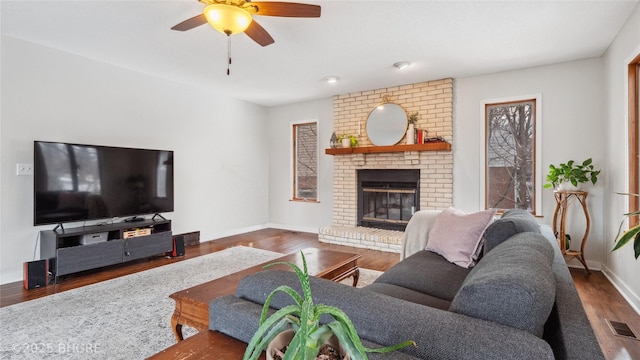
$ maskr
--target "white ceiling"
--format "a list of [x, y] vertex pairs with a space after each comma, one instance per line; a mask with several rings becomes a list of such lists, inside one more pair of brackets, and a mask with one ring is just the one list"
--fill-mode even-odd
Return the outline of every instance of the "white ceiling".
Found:
[[[256, 20], [273, 36], [275, 44], [262, 48], [242, 33], [231, 37], [232, 63], [231, 76], [226, 76], [227, 38], [207, 25], [185, 32], [171, 31], [170, 27], [201, 12], [204, 6], [196, 0], [97, 1], [93, 0], [65, 1], [11, 1], [1, 0], [1, 34], [11, 36], [155, 76], [196, 85], [211, 93], [224, 93], [233, 97], [268, 106], [290, 103], [352, 92], [450, 77], [457, 78], [601, 56], [640, 1], [294, 1], [322, 5], [321, 18], [307, 19], [256, 16]], [[410, 61], [413, 65], [402, 72], [391, 65], [399, 61]], [[338, 84], [327, 84], [322, 79], [330, 75], [340, 77]]]

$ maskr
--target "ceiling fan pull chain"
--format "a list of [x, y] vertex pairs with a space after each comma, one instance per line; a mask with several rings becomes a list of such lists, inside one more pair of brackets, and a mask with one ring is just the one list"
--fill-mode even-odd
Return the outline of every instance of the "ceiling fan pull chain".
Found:
[[229, 35], [227, 35], [228, 37], [228, 59], [227, 74], [229, 77], [230, 73], [230, 66], [232, 61], [231, 60], [231, 39]]

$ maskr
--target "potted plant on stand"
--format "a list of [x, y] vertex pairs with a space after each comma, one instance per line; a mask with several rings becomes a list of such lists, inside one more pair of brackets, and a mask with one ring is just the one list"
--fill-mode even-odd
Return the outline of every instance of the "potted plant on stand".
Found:
[[601, 170], [595, 170], [591, 158], [589, 158], [581, 163], [577, 163], [573, 160], [561, 164], [557, 166], [553, 165], [554, 164], [549, 165], [549, 171], [546, 177], [547, 182], [544, 186], [544, 188], [553, 188], [559, 190], [577, 190], [580, 183], [590, 182], [595, 185]]
[[[267, 359], [298, 360], [313, 360], [317, 358], [321, 349], [334, 357], [323, 357], [323, 359], [367, 359], [367, 352], [387, 353], [411, 345], [415, 345], [414, 341], [408, 341], [392, 346], [382, 348], [370, 349], [363, 346], [352, 322], [343, 311], [335, 307], [313, 303], [305, 256], [302, 252], [303, 270], [294, 264], [279, 262], [267, 265], [267, 267], [279, 264], [285, 264], [295, 271], [300, 282], [303, 293], [302, 296], [289, 286], [279, 286], [268, 295], [262, 310], [259, 328], [248, 344], [243, 360], [256, 360], [277, 336], [287, 337], [286, 346], [276, 345], [274, 350], [279, 353], [276, 358], [269, 347], [267, 350]], [[289, 294], [296, 304], [283, 307], [267, 318], [270, 302], [278, 292]], [[345, 354], [339, 355], [333, 345], [328, 347], [324, 345], [333, 337], [338, 341]], [[320, 318], [321, 314], [330, 314], [335, 320], [327, 324], [320, 324]]]

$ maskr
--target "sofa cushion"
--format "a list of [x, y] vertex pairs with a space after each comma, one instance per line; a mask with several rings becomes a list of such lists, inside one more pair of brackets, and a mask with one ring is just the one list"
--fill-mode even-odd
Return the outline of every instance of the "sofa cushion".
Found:
[[449, 261], [457, 265], [465, 268], [472, 267], [476, 262], [481, 246], [483, 232], [492, 221], [495, 214], [495, 210], [488, 210], [467, 214], [451, 207], [442, 211], [435, 220], [432, 228], [429, 233], [429, 239], [425, 249], [441, 255]]
[[381, 294], [387, 295], [399, 299], [426, 306], [443, 310], [448, 310], [452, 301], [443, 299], [410, 289], [392, 284], [380, 282], [376, 282], [362, 288], [363, 289]]
[[552, 245], [541, 235], [529, 232], [514, 235], [511, 239], [497, 246], [482, 259], [470, 273], [451, 303], [450, 311], [495, 322], [523, 330], [542, 338], [545, 323], [553, 307], [555, 298], [555, 280], [551, 265], [554, 255]]
[[483, 254], [485, 255], [492, 249], [515, 234], [523, 232], [531, 232], [540, 233], [540, 226], [532, 214], [526, 210], [518, 209], [510, 209], [503, 214], [501, 218], [495, 221], [487, 227], [484, 233], [484, 247]]
[[461, 267], [449, 262], [441, 256], [429, 251], [423, 250], [412, 255], [398, 263], [378, 277], [374, 283], [384, 283], [391, 284], [450, 301], [454, 298], [460, 287], [471, 270], [466, 268]]

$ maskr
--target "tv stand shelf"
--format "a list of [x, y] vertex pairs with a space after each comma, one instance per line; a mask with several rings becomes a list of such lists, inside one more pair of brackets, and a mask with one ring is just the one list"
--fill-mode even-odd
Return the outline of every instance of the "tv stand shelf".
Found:
[[[171, 220], [155, 220], [151, 219], [137, 222], [123, 222], [104, 225], [96, 225], [64, 229], [60, 228], [40, 232], [41, 241], [40, 258], [49, 260], [49, 270], [53, 275], [55, 283], [60, 276], [73, 273], [126, 262], [156, 255], [165, 254], [173, 249], [171, 226]], [[125, 232], [134, 229], [150, 229], [150, 234], [141, 236], [125, 238]], [[93, 243], [82, 244], [82, 238], [88, 236], [105, 240]]]

